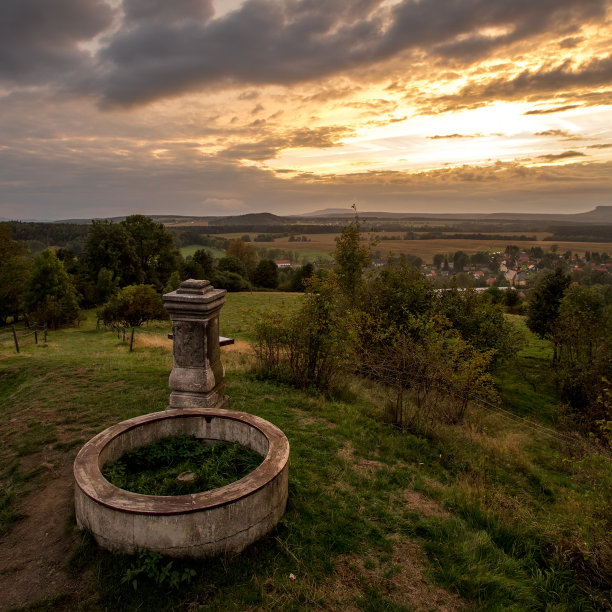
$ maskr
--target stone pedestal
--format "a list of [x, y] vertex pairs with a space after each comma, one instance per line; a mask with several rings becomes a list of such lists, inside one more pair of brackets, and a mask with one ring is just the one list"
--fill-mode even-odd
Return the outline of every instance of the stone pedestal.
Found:
[[174, 365], [169, 378], [169, 385], [172, 391], [170, 396], [169, 409], [184, 408], [226, 408], [229, 400], [225, 395], [224, 370], [220, 360], [219, 339], [219, 312], [225, 301], [226, 290], [214, 289], [209, 281], [190, 279], [182, 283], [179, 289], [163, 296], [164, 305], [172, 320]]

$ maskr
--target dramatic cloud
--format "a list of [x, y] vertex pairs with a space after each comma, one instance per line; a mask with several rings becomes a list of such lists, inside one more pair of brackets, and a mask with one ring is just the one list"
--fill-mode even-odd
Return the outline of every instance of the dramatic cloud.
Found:
[[[497, 0], [438, 0], [434, 2], [403, 0], [390, 7], [382, 0], [347, 0], [343, 2], [321, 3], [310, 0], [247, 0], [240, 9], [210, 21], [211, 8], [207, 3], [183, 0], [188, 9], [201, 8], [200, 14], [187, 21], [152, 19], [140, 0], [127, 5], [127, 19], [99, 55], [103, 69], [102, 92], [107, 102], [127, 105], [138, 104], [192, 90], [231, 83], [276, 84], [285, 85], [314, 80], [399, 57], [406, 53], [425, 54], [464, 64], [483, 59], [501, 48], [537, 37], [544, 32], [571, 33], [571, 24], [597, 23], [605, 17], [608, 0], [542, 0], [538, 2]], [[609, 66], [603, 61], [583, 72], [581, 83], [593, 83], [609, 77]], [[530, 78], [526, 75], [505, 86], [507, 96], [529, 88], [532, 80], [546, 80], [545, 73]], [[150, 12], [156, 15], [174, 12], [174, 8], [156, 11], [161, 2], [155, 1]], [[571, 79], [572, 75], [550, 73], [549, 79]]]
[[204, 23], [213, 17], [215, 10], [212, 0], [123, 0], [123, 6], [126, 26], [157, 23], [178, 25], [187, 23], [195, 20]]
[[3, 0], [0, 9], [0, 83], [29, 85], [48, 83], [75, 72], [91, 69], [90, 54], [81, 48], [80, 44], [90, 40], [110, 26], [113, 18], [113, 12], [105, 0], [54, 0], [49, 2], [42, 0]]
[[250, 143], [245, 143], [229, 146], [219, 153], [219, 158], [258, 160], [267, 160], [276, 157], [279, 151], [289, 148], [325, 148], [338, 146], [339, 139], [349, 134], [347, 128], [332, 126], [314, 129], [304, 128], [285, 135], [281, 135]]
[[609, 201], [612, 184], [612, 0], [268, 0], [3, 0], [0, 4], [0, 217], [56, 218], [173, 210], [187, 214], [224, 214], [257, 210], [294, 212], [341, 205], [358, 198], [362, 209], [531, 210], [535, 207], [580, 210]]

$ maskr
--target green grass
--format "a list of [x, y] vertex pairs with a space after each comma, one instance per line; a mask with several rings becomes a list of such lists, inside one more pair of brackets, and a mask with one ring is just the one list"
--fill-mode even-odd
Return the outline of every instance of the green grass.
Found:
[[[364, 382], [348, 381], [346, 390], [334, 398], [308, 393], [253, 377], [248, 356], [233, 349], [221, 349], [232, 409], [250, 412], [271, 421], [285, 432], [291, 444], [288, 509], [275, 532], [241, 553], [202, 561], [157, 559], [144, 554], [128, 557], [102, 551], [84, 534], [64, 563], [97, 588], [99, 609], [289, 610], [320, 609], [403, 610], [436, 608], [432, 592], [477, 610], [605, 610], [605, 574], [609, 543], [612, 478], [609, 462], [591, 454], [579, 454], [556, 439], [475, 406], [462, 427], [440, 427], [432, 440], [402, 432], [383, 422], [379, 390]], [[111, 333], [97, 330], [91, 317], [79, 328], [50, 333], [48, 346], [27, 346], [21, 355], [3, 353], [0, 368], [0, 521], [6, 533], [19, 519], [26, 497], [48, 481], [47, 469], [39, 469], [42, 459], [59, 466], [71, 462], [83, 441], [120, 420], [166, 408], [169, 392], [167, 384], [172, 362], [167, 323], [152, 325], [138, 333], [134, 353]], [[543, 379], [527, 379], [545, 374], [546, 347], [530, 339], [520, 358], [532, 360], [529, 372], [507, 369], [500, 374], [505, 408], [550, 427], [556, 408], [554, 392]], [[257, 313], [267, 307], [295, 308], [299, 294], [230, 294], [221, 313], [221, 333], [244, 341], [252, 338], [252, 322]], [[53, 597], [29, 609], [47, 609]], [[422, 578], [415, 578], [410, 562], [419, 566]], [[414, 589], [423, 591], [420, 600], [411, 599]]]
[[181, 254], [185, 259], [189, 256], [193, 256], [196, 251], [202, 249], [208, 251], [217, 259], [222, 258], [226, 255], [224, 250], [213, 247], [204, 246], [198, 245], [189, 245], [180, 249]]
[[[224, 486], [242, 478], [254, 470], [262, 462], [262, 457], [253, 451], [237, 443], [217, 442], [213, 444], [206, 444], [192, 436], [178, 436], [165, 438], [157, 442], [133, 449], [125, 453], [116, 461], [108, 462], [103, 466], [102, 473], [109, 482], [122, 489], [145, 495], [159, 495], [163, 496], [182, 495], [207, 491]], [[180, 476], [188, 472], [193, 476], [193, 480], [185, 481], [180, 480]]]
[[226, 305], [223, 311], [223, 315], [220, 319], [220, 335], [250, 341], [254, 341], [254, 334], [253, 323], [262, 312], [271, 309], [280, 309], [286, 312], [297, 308], [302, 294], [298, 293], [256, 292], [251, 293], [242, 292], [238, 293], [228, 293], [226, 297]]

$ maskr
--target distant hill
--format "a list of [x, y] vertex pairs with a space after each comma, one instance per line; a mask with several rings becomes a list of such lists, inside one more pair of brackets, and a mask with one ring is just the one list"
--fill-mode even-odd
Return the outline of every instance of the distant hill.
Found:
[[265, 213], [250, 213], [236, 216], [218, 217], [210, 220], [209, 225], [237, 226], [243, 226], [247, 225], [258, 226], [283, 225], [287, 223], [287, 219], [273, 214], [263, 212]]
[[574, 219], [579, 219], [583, 222], [594, 223], [612, 223], [612, 206], [606, 205], [597, 206], [594, 210], [573, 215]]
[[[394, 219], [427, 220], [475, 220], [542, 221], [564, 223], [570, 223], [593, 224], [597, 223], [612, 224], [612, 206], [602, 205], [591, 211], [580, 213], [561, 214], [504, 212], [494, 213], [407, 213], [385, 212], [358, 212], [359, 217], [363, 219]], [[332, 208], [317, 211], [301, 216], [308, 218], [319, 218], [323, 217], [328, 219], [351, 218], [355, 213], [349, 209], [341, 209]]]

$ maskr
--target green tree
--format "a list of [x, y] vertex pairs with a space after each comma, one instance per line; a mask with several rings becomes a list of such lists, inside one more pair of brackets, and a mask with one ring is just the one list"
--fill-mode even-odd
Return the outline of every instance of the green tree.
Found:
[[251, 286], [248, 280], [241, 275], [231, 271], [221, 271], [217, 270], [211, 280], [214, 286], [217, 288], [225, 289], [230, 292], [234, 292], [247, 291], [251, 290]]
[[96, 282], [100, 271], [104, 268], [112, 273], [112, 277], [117, 280], [121, 287], [138, 281], [140, 274], [134, 240], [122, 224], [117, 224], [107, 220], [93, 220], [85, 245], [85, 259], [92, 279]]
[[93, 297], [95, 304], [101, 304], [107, 301], [111, 296], [117, 292], [118, 288], [118, 279], [114, 277], [113, 271], [106, 268], [101, 268], [98, 272]]
[[203, 249], [199, 249], [195, 251], [192, 257], [193, 261], [200, 265], [202, 269], [203, 279], [207, 279], [211, 278], [214, 272], [214, 258], [210, 251]]
[[163, 290], [163, 294], [172, 292], [178, 289], [181, 283], [181, 279], [180, 275], [178, 271], [174, 271], [171, 275]]
[[529, 295], [526, 323], [529, 329], [542, 338], [550, 339], [559, 315], [559, 310], [562, 298], [570, 283], [570, 276], [564, 273], [559, 267], [554, 270], [542, 273], [537, 278], [534, 286]]
[[61, 262], [52, 250], [47, 249], [34, 258], [32, 271], [24, 298], [24, 306], [29, 315], [37, 323], [41, 324], [45, 323], [55, 328], [61, 325], [72, 322], [77, 319], [79, 313], [77, 295], [72, 281]]
[[155, 320], [163, 320], [168, 317], [160, 296], [152, 285], [137, 284], [128, 286], [122, 289], [97, 311], [97, 316], [106, 324], [114, 323], [128, 327], [137, 327], [148, 321]]
[[604, 396], [612, 376], [612, 288], [608, 286], [572, 286], [567, 289], [560, 303], [557, 321], [552, 331], [552, 339], [557, 349], [557, 362], [555, 366], [555, 373], [563, 398], [574, 410], [577, 420], [592, 430], [597, 420], [608, 418], [612, 418], [612, 414], [605, 414], [601, 411], [604, 405], [598, 399]]
[[261, 259], [257, 265], [253, 274], [253, 280], [254, 284], [261, 287], [274, 289], [278, 287], [279, 277], [278, 268], [275, 262], [269, 259]]
[[17, 321], [19, 317], [23, 312], [23, 296], [28, 286], [32, 268], [32, 260], [24, 256], [14, 256], [4, 261], [3, 265], [0, 265], [0, 322], [5, 324], [9, 316], [13, 316], [13, 321]]
[[440, 253], [438, 253], [433, 256], [433, 264], [436, 269], [440, 269], [441, 268], [443, 264], [445, 259], [445, 255]]
[[305, 290], [305, 282], [313, 275], [315, 271], [314, 267], [312, 263], [307, 263], [302, 266], [293, 272], [291, 278], [290, 282], [289, 287], [291, 291], [302, 292]]
[[513, 324], [506, 320], [501, 304], [495, 304], [486, 297], [480, 295], [472, 289], [461, 290], [453, 288], [440, 292], [437, 296], [434, 311], [437, 315], [446, 318], [462, 339], [468, 342], [476, 349], [480, 351], [494, 350], [492, 362], [497, 359], [511, 358], [522, 344], [523, 340]]
[[11, 227], [6, 223], [0, 223], [0, 322], [5, 323], [8, 317], [12, 315], [15, 320], [22, 311], [22, 297], [27, 287], [32, 265], [31, 260], [27, 258], [27, 249], [23, 243], [13, 239]]
[[24, 243], [18, 240], [14, 240], [11, 228], [9, 224], [5, 222], [0, 222], [0, 266], [4, 265], [10, 258], [17, 256], [23, 256], [27, 254], [27, 249]]
[[344, 227], [336, 240], [335, 258], [339, 289], [346, 298], [350, 307], [356, 303], [362, 284], [364, 269], [371, 263], [371, 256], [369, 248], [361, 244], [360, 220], [356, 219]]
[[462, 272], [464, 267], [465, 267], [470, 263], [470, 258], [468, 254], [462, 251], [456, 251], [453, 256], [454, 272], [458, 274]]
[[257, 265], [258, 258], [256, 249], [249, 244], [247, 244], [242, 240], [238, 239], [236, 240], [232, 240], [228, 245], [226, 249], [226, 257], [233, 257], [239, 259], [244, 265], [246, 269], [246, 277], [252, 280], [252, 276]]
[[164, 287], [173, 271], [179, 267], [178, 256], [172, 235], [167, 231], [163, 224], [154, 222], [151, 218], [142, 215], [133, 215], [126, 218], [121, 224], [130, 236], [134, 245], [139, 283], [151, 284], [159, 290]]
[[239, 275], [246, 279], [247, 275], [247, 269], [243, 261], [236, 257], [232, 256], [228, 256], [223, 258], [219, 259], [217, 267], [219, 271], [224, 272], [231, 272]]
[[522, 303], [521, 297], [519, 293], [516, 289], [509, 289], [504, 292], [504, 304], [507, 308], [510, 313], [518, 311]]

